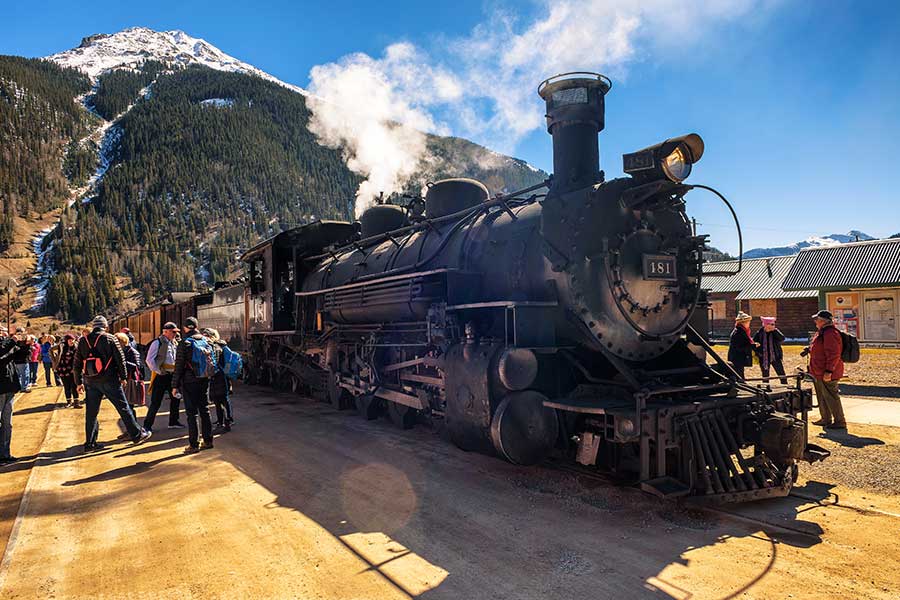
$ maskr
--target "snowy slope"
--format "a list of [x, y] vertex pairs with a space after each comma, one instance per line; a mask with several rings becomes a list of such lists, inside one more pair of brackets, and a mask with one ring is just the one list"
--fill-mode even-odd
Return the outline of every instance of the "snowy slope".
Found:
[[785, 246], [769, 248], [760, 248], [752, 249], [744, 253], [743, 257], [748, 259], [778, 256], [786, 256], [793, 255], [806, 248], [831, 246], [858, 241], [866, 241], [876, 239], [860, 231], [852, 230], [845, 234], [831, 234], [823, 237], [815, 236], [799, 242]]
[[84, 71], [93, 79], [108, 71], [121, 68], [132, 68], [147, 60], [157, 60], [173, 66], [202, 65], [218, 70], [254, 75], [278, 84], [302, 94], [307, 93], [302, 88], [286, 83], [267, 73], [227, 54], [202, 39], [195, 38], [179, 30], [160, 32], [145, 27], [134, 27], [112, 34], [96, 34], [84, 38], [79, 47], [45, 57], [63, 66], [75, 68]]

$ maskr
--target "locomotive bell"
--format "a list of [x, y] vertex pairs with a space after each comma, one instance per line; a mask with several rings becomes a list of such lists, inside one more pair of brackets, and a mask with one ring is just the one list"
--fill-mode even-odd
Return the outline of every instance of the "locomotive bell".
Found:
[[587, 72], [571, 72], [552, 77], [539, 84], [538, 93], [546, 102], [546, 115], [548, 131], [553, 138], [553, 179], [551, 190], [558, 194], [590, 186], [600, 182], [598, 134], [604, 127], [604, 97], [611, 87], [611, 81], [603, 75]]

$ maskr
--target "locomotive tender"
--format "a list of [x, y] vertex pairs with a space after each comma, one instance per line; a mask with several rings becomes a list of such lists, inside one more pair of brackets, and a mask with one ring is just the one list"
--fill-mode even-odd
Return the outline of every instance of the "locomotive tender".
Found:
[[553, 141], [554, 176], [542, 185], [493, 198], [479, 182], [454, 178], [429, 185], [424, 200], [405, 207], [383, 204], [369, 207], [358, 224], [323, 220], [282, 233], [245, 253], [250, 281], [246, 299], [250, 376], [292, 390], [311, 390], [339, 408], [354, 407], [369, 420], [384, 414], [404, 429], [426, 419], [462, 449], [495, 453], [516, 464], [534, 464], [553, 454], [640, 484], [644, 490], [666, 497], [694, 496], [707, 501], [737, 501], [788, 494], [796, 477], [798, 460], [822, 460], [829, 453], [808, 443], [806, 421], [812, 393], [800, 386], [763, 385], [743, 380], [704, 340], [706, 311], [700, 273], [707, 236], [697, 236], [686, 213], [684, 195], [696, 187], [683, 183], [705, 150], [700, 136], [691, 133], [624, 156], [625, 177], [606, 181], [599, 167], [598, 133], [604, 128], [604, 101], [612, 83], [602, 75], [572, 72], [543, 81], [538, 92], [546, 104], [547, 127]]

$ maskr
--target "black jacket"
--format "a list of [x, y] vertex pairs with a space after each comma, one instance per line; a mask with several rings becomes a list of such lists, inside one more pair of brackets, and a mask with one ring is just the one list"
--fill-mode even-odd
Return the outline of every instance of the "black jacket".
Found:
[[141, 380], [143, 374], [140, 366], [142, 361], [138, 350], [129, 344], [127, 347], [123, 348], [123, 352], [125, 359], [127, 372], [129, 379], [134, 379], [137, 372], [137, 379]]
[[766, 336], [770, 339], [768, 341], [772, 348], [772, 353], [776, 362], [783, 362], [783, 351], [782, 344], [785, 339], [785, 335], [776, 328], [769, 334], [761, 327], [752, 338], [761, 345], [755, 348], [756, 355], [761, 357], [763, 349], [763, 337]]
[[196, 340], [206, 339], [200, 333], [196, 333], [181, 340], [178, 345], [176, 352], [176, 356], [175, 369], [172, 384], [173, 389], [178, 389], [182, 387], [184, 383], [210, 382], [208, 378], [197, 378], [191, 365], [191, 361], [193, 350], [191, 345], [187, 340], [192, 338]]
[[[74, 374], [76, 384], [96, 382], [109, 382], [126, 380], [127, 374], [124, 355], [120, 344], [114, 336], [97, 327], [87, 336], [78, 341], [74, 363]], [[84, 375], [84, 362], [91, 355], [101, 359], [104, 369], [100, 375], [93, 377]]]
[[217, 357], [219, 369], [218, 373], [210, 380], [210, 398], [214, 401], [217, 399], [224, 399], [230, 389], [230, 383], [226, 377], [224, 371], [224, 348], [228, 345], [223, 341], [218, 341], [213, 344], [216, 348], [218, 352], [218, 357]]
[[752, 358], [754, 347], [748, 333], [743, 327], [736, 326], [731, 334], [727, 360], [737, 367], [744, 367], [752, 365]]
[[17, 342], [12, 338], [0, 338], [0, 393], [14, 393], [20, 391], [19, 380], [14, 365], [14, 357], [17, 350]]
[[26, 364], [30, 362], [31, 350], [31, 346], [25, 341], [18, 341], [16, 344], [16, 351], [13, 357], [13, 362], [16, 364]]

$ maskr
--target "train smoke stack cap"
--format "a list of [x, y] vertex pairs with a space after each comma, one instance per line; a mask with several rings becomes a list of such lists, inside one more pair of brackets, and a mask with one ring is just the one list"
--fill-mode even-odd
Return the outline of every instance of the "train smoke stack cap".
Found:
[[538, 94], [545, 100], [547, 128], [553, 139], [554, 168], [553, 191], [563, 193], [591, 185], [600, 181], [598, 133], [604, 129], [605, 95], [611, 88], [611, 81], [605, 76], [590, 72], [572, 72], [554, 76], [542, 82], [538, 88]]

